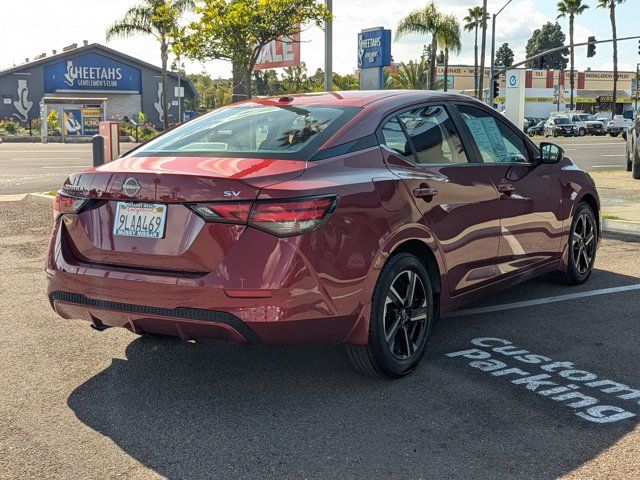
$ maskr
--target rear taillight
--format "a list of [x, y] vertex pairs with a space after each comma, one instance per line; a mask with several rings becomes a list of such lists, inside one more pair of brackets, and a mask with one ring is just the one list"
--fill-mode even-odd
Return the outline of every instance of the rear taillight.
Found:
[[53, 207], [53, 211], [54, 219], [61, 215], [66, 214], [70, 214], [77, 213], [88, 201], [88, 199], [74, 197], [59, 193], [57, 193], [54, 200]]
[[229, 202], [191, 205], [190, 207], [206, 221], [227, 223], [246, 224], [282, 237], [299, 235], [317, 228], [322, 225], [336, 208], [338, 199], [335, 195], [328, 196], [270, 200], [259, 200], [255, 202]]

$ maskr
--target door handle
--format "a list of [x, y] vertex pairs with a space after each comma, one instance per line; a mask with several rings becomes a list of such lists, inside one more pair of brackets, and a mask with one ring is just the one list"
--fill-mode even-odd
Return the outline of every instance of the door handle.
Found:
[[438, 194], [438, 193], [437, 189], [431, 187], [425, 186], [421, 186], [418, 188], [413, 189], [413, 193], [414, 197], [419, 198], [431, 198]]
[[497, 187], [498, 192], [503, 194], [508, 195], [512, 194], [516, 189], [515, 186], [509, 183], [499, 183]]

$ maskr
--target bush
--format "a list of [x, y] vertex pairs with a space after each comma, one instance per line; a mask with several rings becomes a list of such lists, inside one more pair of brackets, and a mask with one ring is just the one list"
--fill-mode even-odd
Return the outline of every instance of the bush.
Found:
[[8, 120], [0, 121], [0, 131], [3, 131], [5, 134], [10, 135], [16, 135], [19, 133], [20, 129], [20, 125], [17, 123], [7, 119]]

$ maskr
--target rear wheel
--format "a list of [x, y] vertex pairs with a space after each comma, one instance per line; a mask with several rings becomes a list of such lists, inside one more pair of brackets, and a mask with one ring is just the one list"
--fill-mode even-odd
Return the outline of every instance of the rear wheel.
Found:
[[368, 345], [363, 346], [347, 345], [347, 353], [354, 367], [360, 372], [371, 376], [397, 378], [407, 375], [416, 368], [424, 354], [434, 317], [433, 293], [428, 273], [423, 262], [412, 254], [402, 253], [390, 258], [383, 268], [373, 293]]
[[596, 250], [598, 238], [597, 225], [594, 212], [587, 203], [582, 202], [578, 206], [572, 222], [569, 238], [569, 243], [568, 248], [569, 252], [568, 265], [567, 271], [558, 271], [552, 273], [553, 278], [556, 282], [567, 285], [577, 285], [585, 282], [590, 276], [592, 272], [596, 254]]

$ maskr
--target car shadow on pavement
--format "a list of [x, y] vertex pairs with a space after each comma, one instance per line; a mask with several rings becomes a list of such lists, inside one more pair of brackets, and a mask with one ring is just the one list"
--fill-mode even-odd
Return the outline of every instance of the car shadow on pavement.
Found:
[[[517, 377], [497, 376], [470, 366], [471, 358], [446, 354], [476, 348], [470, 341], [484, 337], [504, 339], [521, 348], [556, 360], [574, 362], [575, 368], [640, 389], [639, 354], [636, 339], [640, 337], [633, 292], [608, 296], [605, 307], [599, 297], [508, 311], [443, 319], [436, 327], [425, 360], [413, 375], [398, 381], [373, 380], [353, 373], [341, 347], [274, 348], [238, 346], [211, 342], [190, 343], [166, 338], [138, 337], [126, 347], [126, 360], [113, 359], [110, 366], [72, 391], [67, 403], [82, 423], [113, 440], [124, 451], [159, 474], [171, 478], [555, 478], [583, 465], [634, 430], [640, 412], [637, 401], [621, 400], [595, 390], [589, 391], [600, 400], [624, 407], [635, 416], [605, 425], [584, 420], [566, 402], [555, 401], [510, 381]], [[638, 278], [597, 271], [591, 286], [638, 283]], [[481, 346], [494, 358], [537, 375], [540, 367], [523, 364]], [[542, 278], [557, 295], [575, 290], [553, 286]]]

